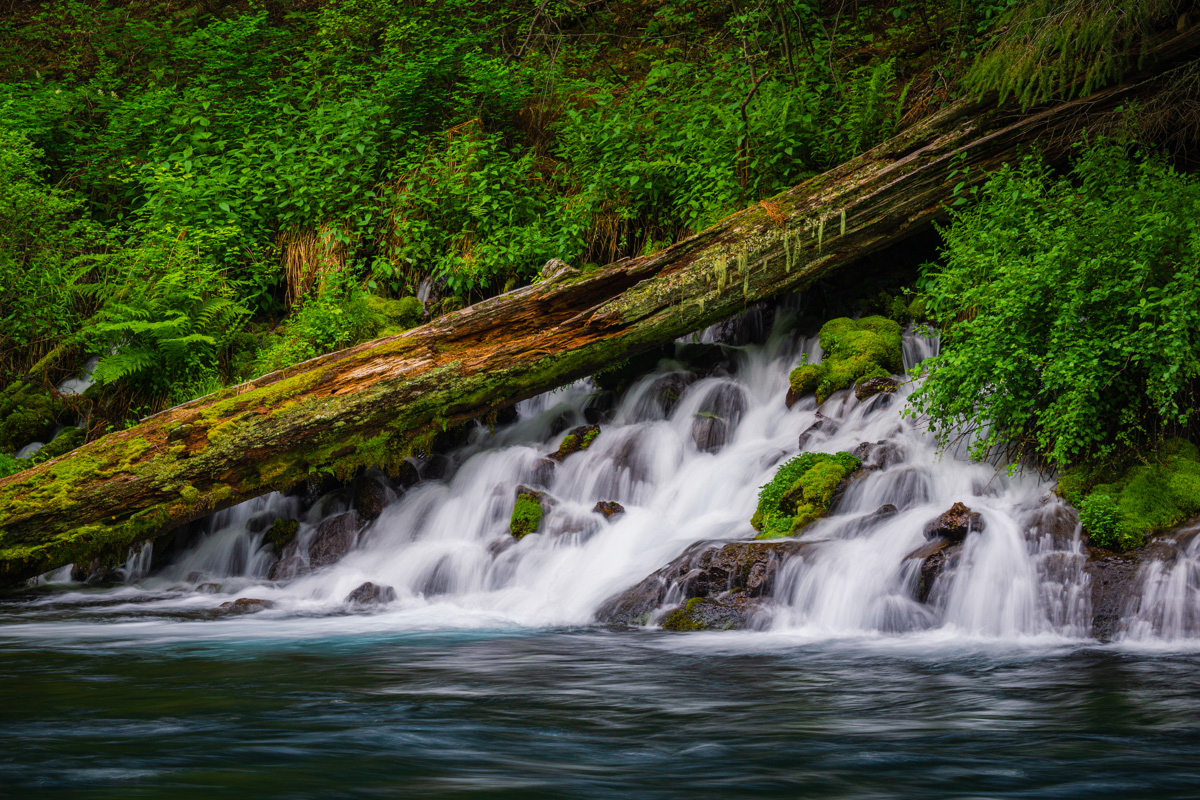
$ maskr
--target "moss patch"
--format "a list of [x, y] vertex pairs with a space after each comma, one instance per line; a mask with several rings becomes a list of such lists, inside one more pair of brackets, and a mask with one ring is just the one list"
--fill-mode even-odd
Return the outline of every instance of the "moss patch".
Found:
[[804, 453], [781, 466], [772, 480], [761, 488], [758, 505], [750, 523], [759, 533], [758, 539], [770, 539], [793, 535], [815, 520], [825, 515], [838, 485], [859, 467], [861, 460], [845, 451], [834, 454], [818, 453]]
[[818, 403], [823, 402], [836, 391], [847, 388], [857, 380], [875, 377], [885, 377], [903, 370], [900, 323], [880, 316], [870, 316], [857, 321], [846, 318], [838, 318], [825, 323], [820, 332], [820, 344], [825, 354], [820, 364], [801, 364], [792, 371], [789, 378], [792, 397], [800, 397], [815, 390]]
[[0, 393], [0, 452], [12, 452], [33, 441], [45, 441], [52, 435], [60, 417], [64, 415], [65, 407], [63, 403], [54, 401], [44, 389], [21, 382], [13, 382]]
[[56, 458], [76, 448], [86, 440], [86, 432], [80, 428], [70, 427], [64, 429], [61, 433], [34, 454], [32, 458], [33, 463], [39, 463]]
[[282, 553], [284, 549], [297, 535], [299, 528], [299, 521], [276, 518], [266, 533], [267, 540], [271, 542], [277, 553]]
[[589, 425], [575, 428], [564, 437], [557, 451], [549, 456], [553, 460], [560, 462], [568, 456], [576, 452], [586, 450], [600, 433], [599, 425]]
[[516, 499], [510, 521], [510, 533], [514, 538], [519, 539], [538, 530], [544, 514], [541, 500], [537, 494], [531, 493], [519, 493]]
[[1200, 451], [1194, 443], [1176, 439], [1166, 443], [1149, 464], [1136, 464], [1121, 471], [1112, 471], [1096, 468], [1077, 468], [1069, 471], [1060, 478], [1059, 491], [1070, 503], [1080, 509], [1087, 533], [1093, 544], [1116, 550], [1128, 550], [1144, 545], [1146, 535], [1179, 525], [1200, 512]]

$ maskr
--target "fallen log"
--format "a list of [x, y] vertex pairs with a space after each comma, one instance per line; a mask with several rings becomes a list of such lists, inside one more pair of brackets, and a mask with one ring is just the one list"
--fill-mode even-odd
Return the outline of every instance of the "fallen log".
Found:
[[[346, 476], [365, 465], [388, 465], [424, 448], [444, 429], [575, 379], [734, 314], [751, 303], [802, 288], [832, 270], [908, 236], [943, 216], [957, 180], [972, 185], [1037, 142], [1051, 159], [1063, 155], [1084, 129], [1111, 116], [1123, 105], [1156, 89], [1154, 75], [1100, 91], [1086, 98], [1021, 116], [972, 99], [959, 101], [863, 155], [653, 255], [625, 260], [595, 271], [571, 271], [462, 310], [405, 333], [333, 353], [175, 407], [0, 482], [0, 583], [11, 584], [69, 563], [119, 559], [131, 545], [265, 492], [291, 487], [320, 472]], [[1157, 70], [1190, 57], [1200, 43], [1200, 25], [1160, 46]]]

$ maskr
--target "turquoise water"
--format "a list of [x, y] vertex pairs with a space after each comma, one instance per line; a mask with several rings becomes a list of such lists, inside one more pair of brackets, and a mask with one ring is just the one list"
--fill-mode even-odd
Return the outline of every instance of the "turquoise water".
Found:
[[0, 626], [0, 796], [68, 798], [337, 797], [563, 797], [1064, 798], [1196, 797], [1200, 786], [1200, 655], [1184, 653], [1131, 652], [1086, 645], [893, 638], [807, 642], [766, 634], [700, 634], [572, 629], [299, 636], [286, 629], [241, 636], [230, 622], [205, 622], [208, 634], [171, 637], [139, 633], [137, 622], [88, 619], [86, 628], [23, 621], [22, 609], [9, 606]]

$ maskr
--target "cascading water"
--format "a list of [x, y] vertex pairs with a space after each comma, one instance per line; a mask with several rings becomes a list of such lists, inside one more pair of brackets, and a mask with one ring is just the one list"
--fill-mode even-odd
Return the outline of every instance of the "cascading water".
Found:
[[[148, 555], [126, 569], [130, 584], [117, 592], [142, 592], [149, 607], [201, 607], [249, 596], [273, 604], [266, 617], [344, 612], [348, 594], [366, 582], [393, 588], [398, 597], [379, 614], [381, 625], [540, 626], [588, 624], [604, 601], [663, 566], [699, 540], [749, 540], [758, 490], [804, 438], [804, 449], [834, 453], [871, 442], [870, 469], [852, 483], [831, 514], [803, 533], [804, 546], [781, 570], [772, 599], [754, 617], [757, 627], [822, 636], [893, 634], [935, 630], [941, 635], [979, 637], [1086, 637], [1090, 629], [1089, 577], [1075, 519], [1036, 476], [1015, 475], [939, 453], [919, 422], [901, 413], [914, 384], [859, 402], [849, 390], [837, 393], [818, 409], [811, 398], [785, 408], [786, 376], [803, 352], [819, 359], [817, 342], [788, 336], [784, 317], [766, 344], [724, 348], [731, 368], [700, 378], [667, 361], [628, 388], [591, 446], [555, 464], [548, 460], [570, 428], [597, 417], [596, 392], [588, 380], [520, 403], [516, 422], [491, 432], [476, 427], [466, 445], [418, 466], [430, 478], [406, 489], [390, 489], [383, 512], [356, 532], [354, 548], [336, 562], [283, 581], [268, 579], [276, 556], [265, 531], [274, 517], [297, 519], [301, 553], [325, 523], [351, 508], [346, 494], [329, 494], [303, 512], [299, 499], [273, 493], [213, 516], [208, 531], [168, 565], [147, 576]], [[946, 555], [941, 573], [918, 601], [922, 560], [911, 556], [925, 544], [925, 525], [957, 501], [980, 513], [984, 525]], [[519, 484], [544, 491], [552, 498], [538, 533], [515, 541], [507, 527]], [[936, 351], [937, 340], [908, 332], [902, 343], [909, 368]], [[620, 503], [625, 512], [609, 520], [593, 510], [599, 500]], [[695, 339], [713, 342], [712, 330]]]

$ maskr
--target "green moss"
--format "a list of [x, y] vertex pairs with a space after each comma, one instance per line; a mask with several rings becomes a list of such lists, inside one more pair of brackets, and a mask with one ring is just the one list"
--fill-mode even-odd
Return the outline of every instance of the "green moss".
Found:
[[541, 502], [536, 496], [529, 494], [519, 494], [516, 499], [510, 522], [510, 533], [515, 538], [520, 539], [529, 534], [536, 532], [542, 520], [544, 513]]
[[424, 308], [420, 300], [413, 296], [407, 296], [396, 300], [373, 296], [369, 296], [366, 302], [376, 322], [376, 327], [385, 332], [400, 332], [417, 326], [423, 321]]
[[857, 321], [846, 318], [831, 319], [820, 330], [820, 343], [825, 355], [820, 364], [801, 364], [793, 370], [789, 377], [792, 395], [799, 397], [815, 390], [818, 403], [822, 403], [836, 391], [850, 387], [857, 380], [889, 375], [903, 371], [900, 323], [880, 316], [871, 316]]
[[663, 621], [662, 626], [663, 630], [682, 631], [692, 631], [705, 630], [706, 626], [697, 616], [704, 599], [700, 597], [695, 597], [690, 599], [681, 607], [669, 613]]
[[589, 430], [584, 434], [580, 448], [581, 449], [587, 449], [599, 434], [600, 430], [596, 427]]
[[32, 458], [33, 463], [41, 463], [58, 457], [74, 449], [85, 442], [86, 432], [80, 428], [69, 427], [60, 432], [54, 439], [39, 450]]
[[277, 553], [282, 553], [283, 549], [296, 537], [299, 529], [299, 521], [276, 518], [266, 534], [267, 540], [271, 542]]
[[1127, 550], [1142, 546], [1147, 535], [1179, 525], [1200, 512], [1200, 451], [1193, 443], [1177, 439], [1166, 443], [1149, 463], [1138, 463], [1122, 470], [1107, 470], [1093, 466], [1074, 468], [1060, 478], [1058, 490], [1067, 500], [1080, 509], [1085, 528], [1094, 544], [1116, 550]]
[[63, 403], [53, 400], [48, 392], [40, 387], [18, 381], [11, 384], [0, 393], [0, 452], [12, 452], [33, 441], [44, 441], [49, 439], [66, 410]]
[[909, 314], [912, 320], [916, 322], [921, 322], [927, 320], [927, 299], [923, 296], [919, 296], [913, 300], [909, 307]]
[[804, 453], [790, 460], [781, 466], [772, 480], [761, 488], [758, 505], [750, 522], [759, 533], [758, 539], [770, 539], [793, 535], [826, 513], [838, 485], [860, 466], [860, 459], [845, 451], [834, 454], [818, 453]]

